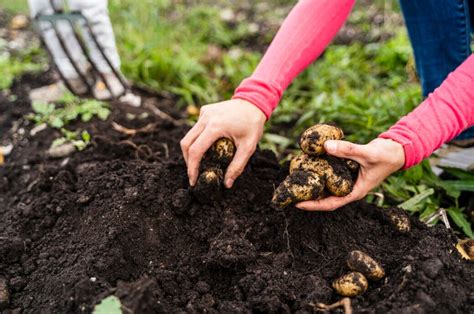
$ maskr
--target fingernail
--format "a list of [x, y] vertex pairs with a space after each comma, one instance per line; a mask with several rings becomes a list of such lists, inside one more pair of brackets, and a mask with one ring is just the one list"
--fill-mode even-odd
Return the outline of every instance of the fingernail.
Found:
[[325, 146], [326, 151], [335, 151], [337, 147], [337, 143], [336, 142], [332, 140], [329, 140], [324, 143], [324, 148]]
[[189, 180], [189, 184], [191, 187], [194, 186], [193, 182], [190, 178]]
[[296, 204], [295, 206], [296, 208], [304, 210], [305, 209], [304, 206], [300, 205], [301, 204]]
[[230, 179], [226, 179], [225, 184], [226, 188], [230, 188], [229, 189], [233, 186], [234, 180], [229, 178]]

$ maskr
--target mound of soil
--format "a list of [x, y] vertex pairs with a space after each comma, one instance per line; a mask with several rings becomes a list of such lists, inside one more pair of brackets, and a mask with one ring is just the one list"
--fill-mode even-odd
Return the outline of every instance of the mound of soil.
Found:
[[[281, 168], [272, 151], [259, 151], [254, 154], [247, 168], [231, 190], [223, 190], [219, 200], [204, 201], [188, 187], [185, 167], [178, 144], [188, 127], [180, 123], [158, 117], [151, 111], [116, 105], [108, 120], [83, 125], [93, 136], [93, 143], [85, 150], [63, 159], [48, 159], [44, 152], [55, 135], [54, 131], [46, 130], [32, 137], [27, 130], [33, 127], [21, 118], [15, 124], [27, 131], [22, 133], [3, 132], [2, 139], [15, 137], [15, 149], [0, 172], [0, 284], [6, 284], [9, 297], [0, 297], [0, 307], [5, 313], [34, 312], [89, 312], [105, 297], [112, 294], [120, 298], [123, 308], [135, 313], [170, 312], [314, 312], [316, 303], [333, 303], [341, 298], [330, 287], [334, 279], [348, 271], [345, 260], [349, 251], [362, 250], [382, 263], [387, 275], [382, 281], [369, 283], [369, 290], [351, 301], [355, 312], [386, 312], [423, 313], [474, 312], [474, 265], [462, 259], [453, 247], [457, 237], [442, 225], [430, 228], [411, 218], [412, 230], [408, 234], [399, 233], [386, 218], [383, 209], [364, 202], [357, 202], [333, 212], [314, 213], [301, 211], [291, 206], [283, 211], [276, 211], [270, 204], [274, 189], [287, 174], [287, 169]], [[133, 136], [127, 136], [110, 128], [113, 120], [130, 129], [152, 124], [153, 128]], [[147, 101], [178, 118], [169, 101], [148, 97]], [[1, 98], [0, 109], [9, 113], [15, 104]]]

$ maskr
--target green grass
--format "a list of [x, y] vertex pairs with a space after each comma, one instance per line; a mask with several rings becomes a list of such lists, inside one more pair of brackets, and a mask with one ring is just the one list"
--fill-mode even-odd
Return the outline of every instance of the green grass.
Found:
[[[183, 107], [190, 104], [202, 105], [228, 99], [242, 79], [251, 74], [282, 20], [295, 1], [288, 0], [270, 1], [226, 1], [120, 0], [109, 0], [109, 6], [124, 73], [137, 84], [145, 85], [159, 92], [178, 96], [178, 106]], [[278, 108], [267, 125], [260, 147], [273, 149], [283, 160], [296, 146], [296, 140], [303, 129], [318, 122], [334, 121], [345, 130], [348, 140], [359, 143], [366, 143], [385, 130], [420, 103], [421, 94], [414, 70], [411, 48], [398, 12], [397, 1], [369, 1], [359, 0], [348, 23], [364, 40], [345, 45], [331, 45], [320, 59], [303, 72], [286, 91]], [[473, 191], [473, 179], [469, 173], [453, 174], [453, 180], [443, 181], [433, 174], [427, 162], [391, 177], [377, 191], [386, 195], [382, 205], [393, 205], [403, 203], [408, 211], [426, 217], [441, 207], [446, 208], [453, 222], [468, 236], [472, 236], [471, 226], [459, 202], [460, 191]], [[19, 13], [23, 2], [0, 0], [0, 7], [11, 6]], [[9, 71], [16, 75], [19, 71]]]

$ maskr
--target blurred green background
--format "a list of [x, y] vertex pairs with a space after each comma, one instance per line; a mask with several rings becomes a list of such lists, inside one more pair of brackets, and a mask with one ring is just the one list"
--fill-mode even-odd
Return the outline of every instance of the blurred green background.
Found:
[[[241, 80], [251, 74], [284, 18], [296, 1], [262, 1], [240, 0], [233, 1], [151, 0], [109, 0], [109, 8], [125, 75], [137, 85], [142, 85], [177, 99], [177, 106], [183, 109], [191, 105], [199, 106], [228, 99]], [[344, 129], [348, 140], [365, 144], [385, 130], [420, 103], [421, 96], [410, 45], [399, 9], [397, 1], [375, 1], [359, 0], [348, 21], [321, 58], [302, 73], [286, 91], [278, 108], [267, 125], [260, 147], [273, 149], [283, 161], [296, 147], [296, 139], [304, 129], [318, 122], [335, 122]], [[446, 181], [435, 177], [427, 161], [420, 165], [391, 177], [368, 199], [383, 205], [397, 204], [411, 200], [403, 206], [424, 218], [442, 207], [446, 208], [451, 218], [464, 233], [472, 237], [471, 224], [474, 218], [465, 201], [474, 190], [474, 175], [450, 170]], [[0, 80], [0, 87], [7, 87], [12, 77], [25, 70], [41, 69], [31, 56], [43, 53], [36, 46], [29, 50], [0, 60], [0, 64], [10, 75]], [[0, 8], [10, 14], [27, 13], [26, 1], [0, 0]]]

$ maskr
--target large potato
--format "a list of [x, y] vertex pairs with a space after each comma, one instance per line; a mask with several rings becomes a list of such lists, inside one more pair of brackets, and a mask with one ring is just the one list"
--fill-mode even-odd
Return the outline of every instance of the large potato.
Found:
[[302, 154], [293, 158], [290, 163], [290, 174], [296, 171], [305, 171], [312, 172], [325, 179], [325, 185], [330, 194], [337, 196], [344, 196], [349, 194], [352, 190], [353, 186], [353, 182], [351, 174], [346, 164], [343, 160], [329, 156], [316, 157]]
[[367, 290], [368, 286], [368, 281], [362, 273], [356, 272], [352, 272], [342, 276], [334, 281], [332, 285], [338, 294], [349, 297], [354, 297], [359, 295], [363, 293]]
[[289, 205], [289, 204], [304, 201], [317, 199], [320, 195], [324, 188], [324, 182], [322, 178], [311, 172], [301, 171], [294, 171], [281, 183], [275, 191], [272, 199], [272, 203], [279, 208], [283, 208]]
[[326, 124], [318, 124], [309, 128], [302, 133], [299, 144], [302, 151], [308, 155], [317, 156], [321, 155], [325, 153], [324, 146], [324, 142], [328, 140], [341, 140], [344, 136], [343, 131], [338, 127]]
[[347, 264], [350, 269], [361, 273], [371, 280], [378, 280], [382, 279], [385, 275], [385, 271], [379, 263], [369, 256], [361, 251], [355, 250], [348, 254], [347, 260]]

